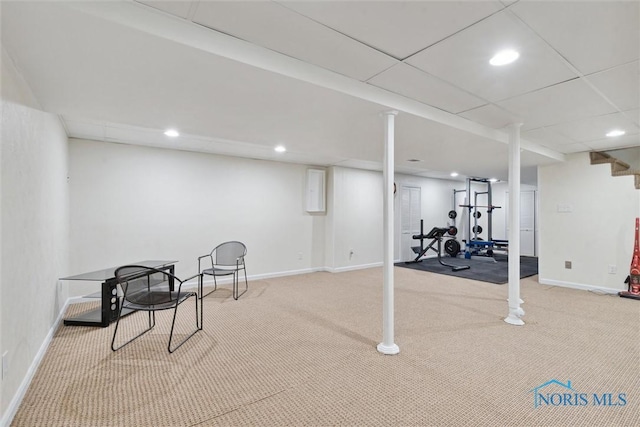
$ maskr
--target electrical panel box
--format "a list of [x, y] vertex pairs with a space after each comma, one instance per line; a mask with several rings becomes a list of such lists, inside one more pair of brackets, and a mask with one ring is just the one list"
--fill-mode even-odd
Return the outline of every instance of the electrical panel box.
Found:
[[326, 207], [325, 185], [326, 177], [326, 171], [318, 169], [307, 169], [306, 192], [306, 211], [311, 213], [326, 212]]

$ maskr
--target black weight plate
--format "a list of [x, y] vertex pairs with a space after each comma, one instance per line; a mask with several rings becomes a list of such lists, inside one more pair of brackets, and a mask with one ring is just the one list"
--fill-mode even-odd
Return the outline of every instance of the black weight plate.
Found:
[[448, 212], [448, 216], [450, 219], [454, 219], [458, 216], [457, 215], [456, 211], [452, 210]]
[[458, 254], [460, 250], [460, 245], [458, 241], [453, 239], [450, 239], [445, 242], [444, 248], [445, 246], [445, 252], [451, 256], [454, 257]]
[[477, 234], [482, 233], [483, 229], [482, 226], [478, 225], [477, 225], [472, 228], [472, 231]]
[[453, 236], [457, 235], [458, 231], [457, 227], [453, 226], [450, 226], [448, 230], [448, 234], [452, 236]]
[[476, 211], [473, 213], [473, 217], [476, 218], [480, 218], [482, 215], [480, 211]]

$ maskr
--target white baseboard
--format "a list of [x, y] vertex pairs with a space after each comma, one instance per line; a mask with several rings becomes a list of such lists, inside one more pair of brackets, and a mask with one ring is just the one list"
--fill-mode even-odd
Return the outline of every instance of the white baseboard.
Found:
[[333, 273], [337, 273], [351, 271], [364, 269], [383, 266], [383, 262], [375, 262], [377, 263], [364, 264], [349, 266], [333, 268], [334, 267], [325, 267], [320, 271], [325, 271]]
[[5, 427], [10, 425], [23, 399], [40, 364], [51, 342], [54, 335], [61, 323], [64, 315], [71, 299], [67, 299], [64, 305], [59, 312], [57, 317], [40, 347], [24, 378], [3, 415], [0, 421], [0, 426]]
[[[270, 273], [246, 276], [248, 281], [258, 280], [281, 277], [304, 274], [322, 271], [329, 271], [327, 267], [318, 267], [316, 268], [311, 268]], [[98, 300], [95, 298], [88, 298], [81, 296], [74, 297], [70, 297], [67, 301], [63, 310], [70, 304], [83, 303]], [[197, 279], [193, 279], [183, 283], [183, 289], [188, 290], [197, 289]], [[232, 278], [229, 276], [217, 279], [217, 283], [223, 285], [232, 283]], [[213, 285], [214, 281], [212, 277], [209, 277], [204, 280], [203, 285], [206, 286]], [[367, 268], [370, 266], [362, 266], [361, 268]]]
[[[274, 273], [269, 273], [247, 276], [247, 281], [261, 280], [265, 279], [289, 276], [312, 273], [321, 271], [325, 271], [325, 268], [320, 267], [316, 268], [311, 268], [278, 272]], [[192, 280], [183, 284], [184, 289], [195, 289], [197, 286], [197, 279]], [[230, 284], [232, 281], [232, 277], [225, 277], [220, 279], [216, 279], [217, 284]], [[203, 284], [204, 286], [213, 285], [214, 281], [213, 277], [207, 277]], [[240, 278], [241, 282], [243, 279], [242, 274]]]
[[538, 278], [539, 284], [548, 285], [575, 289], [591, 291], [615, 295], [623, 289], [618, 289], [596, 286], [577, 283], [571, 282], [561, 281], [550, 279]]

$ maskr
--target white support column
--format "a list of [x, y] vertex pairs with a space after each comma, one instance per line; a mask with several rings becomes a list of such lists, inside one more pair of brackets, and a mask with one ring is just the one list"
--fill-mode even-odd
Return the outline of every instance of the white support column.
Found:
[[383, 173], [384, 188], [383, 193], [383, 259], [383, 341], [377, 347], [378, 352], [388, 355], [393, 355], [399, 353], [399, 348], [394, 342], [394, 259], [393, 249], [394, 245], [394, 194], [393, 190], [394, 182], [394, 121], [398, 111], [388, 111], [383, 114], [385, 122], [385, 143]]
[[520, 158], [520, 129], [522, 123], [508, 125], [509, 139], [509, 214], [508, 221], [509, 225], [508, 246], [508, 299], [509, 315], [503, 320], [507, 323], [514, 325], [524, 325], [524, 321], [520, 318], [524, 315], [524, 311], [520, 306], [520, 196], [521, 163]]

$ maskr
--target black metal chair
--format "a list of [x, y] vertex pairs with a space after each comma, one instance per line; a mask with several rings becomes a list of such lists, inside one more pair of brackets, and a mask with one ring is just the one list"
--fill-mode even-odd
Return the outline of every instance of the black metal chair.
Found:
[[[127, 265], [116, 268], [115, 275], [121, 290], [121, 300], [111, 345], [112, 350], [116, 351], [140, 337], [155, 327], [155, 311], [174, 309], [172, 325], [167, 350], [172, 353], [196, 333], [202, 329], [202, 320], [198, 315], [198, 293], [182, 291], [182, 284], [194, 278], [199, 277], [198, 283], [201, 288], [202, 281], [199, 273], [185, 280], [181, 280], [166, 270], [134, 265]], [[191, 297], [195, 297], [196, 329], [175, 347], [171, 348], [178, 307], [182, 303]], [[117, 332], [122, 318], [131, 311], [148, 311], [149, 323], [148, 328], [119, 346], [115, 346]]]
[[[244, 259], [247, 252], [247, 248], [242, 242], [236, 241], [227, 241], [215, 247], [210, 254], [205, 255], [198, 257], [198, 271], [204, 276], [213, 276], [214, 280], [214, 289], [205, 295], [200, 296], [203, 298], [217, 290], [217, 284], [216, 277], [233, 275], [233, 287], [232, 294], [235, 301], [248, 290], [248, 286], [245, 263]], [[244, 271], [245, 284], [245, 288], [243, 292], [239, 294], [238, 284], [240, 271]], [[211, 267], [203, 269], [201, 261], [206, 258], [209, 258]]]

